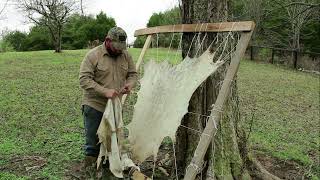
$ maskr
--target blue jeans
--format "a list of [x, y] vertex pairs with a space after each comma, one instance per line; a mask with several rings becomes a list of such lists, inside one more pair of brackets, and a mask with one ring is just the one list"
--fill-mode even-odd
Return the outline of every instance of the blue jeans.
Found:
[[85, 137], [85, 144], [84, 149], [86, 157], [87, 156], [92, 156], [96, 157], [99, 155], [100, 145], [98, 145], [98, 138], [97, 134], [96, 134], [102, 118], [103, 114], [103, 113], [89, 106], [85, 105], [83, 105], [82, 110], [84, 119]]

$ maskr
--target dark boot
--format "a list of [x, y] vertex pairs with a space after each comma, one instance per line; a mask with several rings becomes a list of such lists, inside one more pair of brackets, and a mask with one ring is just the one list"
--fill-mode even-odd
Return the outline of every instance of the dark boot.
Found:
[[92, 156], [86, 156], [85, 159], [84, 163], [86, 178], [88, 180], [93, 180], [97, 179], [97, 175], [96, 164], [97, 158]]

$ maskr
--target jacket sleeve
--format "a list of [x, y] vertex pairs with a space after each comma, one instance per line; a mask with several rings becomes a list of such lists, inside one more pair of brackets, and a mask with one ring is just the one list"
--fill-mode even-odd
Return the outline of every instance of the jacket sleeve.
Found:
[[96, 57], [92, 56], [92, 54], [88, 53], [82, 62], [80, 68], [79, 79], [80, 83], [80, 87], [85, 90], [90, 91], [94, 91], [101, 95], [101, 96], [105, 96], [104, 95], [108, 89], [106, 88], [105, 88], [96, 82], [94, 81], [94, 77], [95, 65], [94, 61]]
[[138, 77], [138, 74], [134, 63], [131, 55], [129, 53], [128, 56], [128, 72], [127, 76], [126, 83], [129, 83], [133, 85], [134, 86], [137, 81]]

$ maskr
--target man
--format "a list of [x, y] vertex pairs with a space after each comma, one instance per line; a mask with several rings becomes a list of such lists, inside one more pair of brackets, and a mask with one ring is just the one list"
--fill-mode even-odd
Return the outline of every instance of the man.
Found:
[[117, 96], [121, 97], [124, 94], [129, 94], [137, 79], [137, 73], [131, 56], [126, 50], [126, 42], [127, 36], [124, 30], [119, 27], [115, 27], [110, 29], [104, 43], [88, 52], [81, 64], [79, 77], [80, 81], [80, 85], [83, 90], [83, 99], [82, 103], [85, 131], [85, 165], [86, 171], [94, 171], [96, 160], [99, 153], [98, 139], [96, 134], [103, 115], [104, 110], [108, 100]]

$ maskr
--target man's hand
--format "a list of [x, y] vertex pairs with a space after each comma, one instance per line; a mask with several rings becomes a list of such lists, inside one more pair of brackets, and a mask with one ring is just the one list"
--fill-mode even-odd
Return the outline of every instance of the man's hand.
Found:
[[129, 84], [125, 84], [125, 86], [121, 89], [121, 93], [124, 94], [129, 94], [131, 91], [133, 87], [132, 85], [128, 83]]
[[105, 97], [110, 98], [110, 99], [115, 97], [119, 95], [119, 94], [116, 90], [112, 89], [108, 89], [105, 93], [105, 95], [104, 93]]

